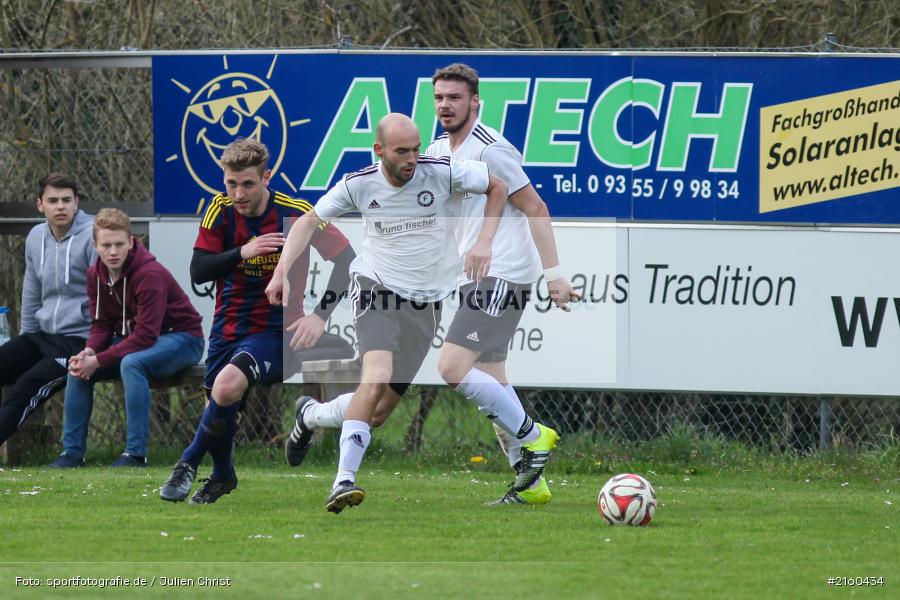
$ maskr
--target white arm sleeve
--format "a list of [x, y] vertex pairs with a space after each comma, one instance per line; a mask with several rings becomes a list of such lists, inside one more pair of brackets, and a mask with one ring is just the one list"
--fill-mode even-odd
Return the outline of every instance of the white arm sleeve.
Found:
[[327, 221], [335, 218], [347, 212], [351, 212], [358, 209], [354, 202], [347, 184], [346, 178], [343, 178], [335, 185], [323, 196], [318, 201], [315, 206], [316, 214], [322, 219]]
[[510, 195], [528, 185], [530, 181], [527, 175], [522, 168], [522, 156], [514, 147], [508, 144], [495, 143], [485, 148], [480, 159], [489, 166], [491, 174], [501, 179], [507, 184]]
[[485, 194], [489, 185], [490, 172], [487, 164], [483, 162], [470, 160], [464, 161], [457, 161], [451, 160], [450, 164], [451, 180], [451, 193], [462, 192], [467, 192], [477, 194]]

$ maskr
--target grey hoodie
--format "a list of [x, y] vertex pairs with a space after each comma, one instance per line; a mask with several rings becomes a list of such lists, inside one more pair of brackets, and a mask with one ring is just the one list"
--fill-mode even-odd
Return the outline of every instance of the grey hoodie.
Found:
[[56, 241], [46, 221], [33, 227], [27, 236], [25, 248], [26, 267], [22, 296], [21, 333], [42, 331], [46, 333], [82, 337], [87, 338], [90, 328], [90, 309], [86, 290], [87, 270], [96, 257], [93, 245], [92, 231], [93, 217], [78, 209], [72, 225], [62, 240]]

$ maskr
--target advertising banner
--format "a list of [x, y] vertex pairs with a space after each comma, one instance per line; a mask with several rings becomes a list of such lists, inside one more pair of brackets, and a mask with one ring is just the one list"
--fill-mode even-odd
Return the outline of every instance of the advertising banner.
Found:
[[630, 221], [855, 224], [900, 225], [900, 56], [766, 55], [430, 52], [397, 53], [329, 50], [163, 55], [153, 57], [155, 211], [160, 214], [197, 215], [222, 187], [222, 173], [215, 162], [226, 144], [239, 136], [259, 138], [272, 152], [273, 188], [314, 202], [344, 174], [372, 163], [375, 123], [389, 111], [408, 113], [420, 127], [424, 146], [440, 133], [433, 107], [431, 77], [435, 69], [461, 60], [480, 71], [481, 118], [522, 150], [526, 171], [555, 217], [596, 217]]
[[[617, 281], [613, 273], [625, 271], [627, 264], [617, 261], [625, 257], [626, 234], [613, 227], [598, 228], [592, 227], [567, 227], [564, 245], [559, 248], [561, 263], [573, 265], [572, 284], [590, 301], [573, 305], [573, 311], [567, 314], [554, 306], [547, 293], [546, 285], [541, 281], [509, 344], [510, 365], [514, 365], [517, 384], [529, 387], [610, 387], [627, 372], [616, 365], [621, 347], [617, 344], [618, 328], [624, 325], [627, 312], [615, 311], [627, 293], [621, 288], [623, 276]], [[202, 316], [204, 331], [208, 337], [215, 306], [215, 283], [196, 285], [190, 281], [188, 269], [192, 247], [197, 234], [198, 222], [157, 222], [150, 225], [151, 249], [159, 260], [168, 267]], [[445, 301], [440, 325], [415, 384], [443, 385], [437, 369], [437, 356], [459, 302], [455, 295]], [[331, 271], [331, 262], [323, 261], [313, 249], [311, 253], [304, 312], [311, 313], [324, 294]], [[355, 347], [357, 339], [349, 303], [345, 298], [335, 310], [326, 325], [327, 332], [340, 336]], [[333, 222], [358, 249], [363, 235], [360, 219], [341, 219]], [[590, 260], [584, 260], [584, 249], [588, 244], [595, 249]]]
[[[890, 232], [686, 227], [593, 225], [571, 223], [555, 225], [562, 268], [584, 300], [567, 313], [553, 307], [541, 280], [509, 346], [508, 375], [520, 387], [855, 395], [900, 395], [900, 381], [895, 370], [900, 351], [900, 281], [895, 276], [895, 257], [900, 255], [900, 236]], [[208, 333], [214, 302], [213, 285], [193, 286], [188, 279], [188, 262], [198, 223], [151, 223], [151, 249], [179, 280], [202, 315]], [[437, 353], [456, 307], [451, 300], [445, 309], [441, 328], [416, 383], [441, 385], [436, 367]], [[312, 253], [307, 304], [314, 305], [322, 295], [331, 267]], [[355, 330], [345, 302], [333, 314], [326, 329], [355, 343]], [[336, 224], [358, 246], [361, 228], [357, 220], [341, 220]]]
[[629, 388], [851, 395], [895, 395], [900, 393], [900, 382], [894, 372], [900, 353], [900, 281], [895, 276], [894, 257], [900, 250], [900, 237], [893, 233], [835, 231], [727, 229], [629, 229], [630, 306], [628, 351], [630, 356]]

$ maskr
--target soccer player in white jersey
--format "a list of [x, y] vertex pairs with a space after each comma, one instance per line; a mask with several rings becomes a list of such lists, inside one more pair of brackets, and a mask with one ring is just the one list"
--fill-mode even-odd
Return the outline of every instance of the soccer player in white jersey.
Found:
[[356, 475], [371, 437], [370, 428], [377, 404], [384, 398], [395, 405], [415, 376], [429, 349], [440, 321], [441, 301], [454, 291], [458, 269], [458, 255], [452, 230], [453, 224], [446, 214], [452, 197], [466, 194], [487, 195], [480, 232], [467, 256], [465, 267], [468, 275], [479, 281], [490, 269], [491, 246], [508, 193], [506, 183], [490, 174], [485, 163], [420, 156], [421, 140], [419, 130], [408, 116], [394, 113], [378, 121], [374, 149], [381, 162], [343, 177], [290, 231], [275, 273], [266, 292], [270, 302], [279, 303], [289, 297], [290, 282], [284, 277], [322, 222], [348, 212], [360, 212], [363, 218], [363, 239], [360, 252], [349, 268], [352, 278], [350, 295], [362, 364], [361, 382], [351, 398], [343, 418], [338, 471], [325, 508], [334, 514], [362, 502], [366, 492], [356, 484]]
[[[568, 302], [580, 299], [560, 270], [556, 246], [547, 208], [522, 169], [522, 156], [499, 132], [483, 124], [477, 116], [480, 103], [477, 72], [468, 65], [457, 63], [437, 70], [433, 77], [435, 110], [445, 132], [429, 146], [426, 155], [449, 156], [457, 160], [479, 160], [488, 164], [491, 172], [507, 182], [510, 195], [494, 240], [491, 266], [487, 277], [477, 282], [462, 272], [460, 276], [460, 306], [448, 330], [438, 361], [440, 375], [451, 387], [473, 401], [493, 423], [517, 478], [498, 503], [547, 503], [552, 497], [542, 473], [547, 460], [558, 439], [556, 431], [534, 421], [525, 411], [518, 396], [508, 380], [505, 366], [509, 342], [530, 299], [533, 284], [544, 274], [552, 300], [561, 308], [568, 310]], [[458, 203], [457, 236], [460, 254], [464, 254], [480, 228], [483, 196], [475, 196]]]
[[[478, 121], [478, 73], [468, 65], [456, 64], [437, 70], [434, 76], [435, 110], [446, 133], [429, 146], [427, 155], [481, 160], [510, 187], [510, 204], [505, 205], [494, 242], [490, 276], [478, 284], [461, 272], [461, 307], [454, 317], [440, 354], [439, 369], [446, 383], [472, 400], [492, 421], [517, 478], [498, 504], [546, 504], [552, 495], [541, 471], [557, 439], [556, 432], [533, 422], [524, 409], [513, 387], [509, 384], [505, 367], [508, 345], [529, 300], [532, 287], [543, 271], [551, 298], [562, 309], [569, 310], [567, 303], [581, 299], [561, 272], [548, 209], [521, 168], [522, 155], [497, 132]], [[339, 428], [352, 395], [345, 394], [323, 404], [304, 396], [297, 401], [297, 422], [285, 445], [289, 465], [298, 466], [306, 455], [315, 428]], [[475, 241], [482, 223], [485, 196], [476, 195], [453, 202], [455, 230], [460, 254], [464, 255]], [[396, 406], [399, 396], [390, 393], [379, 402], [372, 425], [380, 426]]]

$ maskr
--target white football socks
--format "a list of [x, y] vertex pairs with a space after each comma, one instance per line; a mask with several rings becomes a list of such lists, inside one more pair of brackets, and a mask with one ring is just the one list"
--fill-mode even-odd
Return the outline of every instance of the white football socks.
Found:
[[[507, 392], [506, 388], [490, 375], [473, 367], [461, 381], [456, 390], [474, 402], [480, 411], [490, 418], [515, 439], [520, 429], [526, 421], [531, 424], [531, 420], [526, 414], [517, 396], [513, 397]], [[532, 424], [531, 428], [518, 442], [527, 443], [538, 439], [539, 433], [537, 427]]]
[[310, 429], [321, 428], [341, 428], [345, 414], [353, 396], [353, 392], [349, 392], [338, 396], [332, 400], [322, 403], [309, 403], [302, 413], [302, 417], [305, 425]]
[[333, 488], [343, 481], [356, 482], [356, 475], [367, 448], [371, 440], [370, 425], [362, 421], [348, 420], [343, 422], [340, 438], [340, 455], [338, 469]]
[[[514, 467], [521, 459], [521, 451], [522, 441], [513, 435], [509, 437], [505, 450], [508, 457], [510, 466]], [[522, 406], [519, 398], [511, 384], [507, 384], [503, 387], [513, 403]], [[537, 434], [535, 437], [536, 440], [539, 433], [536, 426], [532, 431]], [[523, 411], [524, 414], [524, 406]]]

